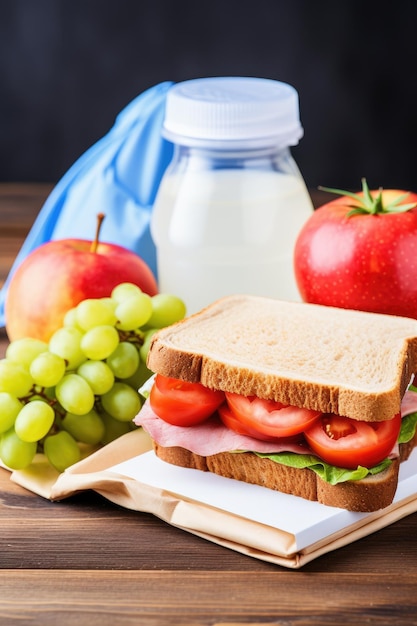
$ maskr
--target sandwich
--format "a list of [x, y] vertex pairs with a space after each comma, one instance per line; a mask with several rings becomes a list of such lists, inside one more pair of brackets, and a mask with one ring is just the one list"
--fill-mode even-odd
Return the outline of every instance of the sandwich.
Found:
[[236, 295], [222, 298], [199, 312], [153, 334], [147, 358], [147, 366], [154, 374], [148, 397], [134, 422], [150, 434], [156, 456], [168, 463], [215, 473], [228, 478], [247, 482], [324, 504], [354, 511], [376, 511], [392, 503], [397, 488], [400, 463], [408, 458], [417, 442], [417, 389], [412, 384], [417, 368], [417, 320], [303, 303], [287, 302], [254, 296]]

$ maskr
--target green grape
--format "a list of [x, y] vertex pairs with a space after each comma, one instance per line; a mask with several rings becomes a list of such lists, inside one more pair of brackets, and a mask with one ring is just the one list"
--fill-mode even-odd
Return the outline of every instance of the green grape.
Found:
[[147, 368], [146, 364], [142, 361], [140, 361], [139, 366], [133, 375], [123, 380], [123, 382], [129, 385], [135, 390], [139, 390], [145, 382], [147, 380], [154, 374]]
[[100, 415], [105, 427], [105, 431], [101, 440], [101, 444], [105, 445], [116, 439], [121, 436], [127, 433], [131, 430], [129, 422], [123, 422], [114, 418], [107, 413], [103, 411]]
[[147, 357], [149, 350], [150, 345], [153, 335], [160, 329], [156, 328], [152, 328], [152, 329], [147, 330], [144, 336], [143, 344], [141, 346], [139, 350], [140, 358], [144, 363], [146, 363]]
[[[45, 398], [49, 401], [55, 401], [57, 400], [56, 395], [56, 387], [47, 387], [42, 389], [42, 393]], [[53, 402], [50, 402], [51, 405], [53, 405]]]
[[89, 412], [93, 408], [95, 400], [94, 394], [91, 388], [85, 379], [79, 375], [74, 373], [66, 374], [57, 385], [55, 390], [56, 396], [60, 404], [67, 412], [79, 415], [83, 415]]
[[17, 435], [22, 441], [29, 442], [37, 442], [47, 435], [54, 421], [55, 413], [50, 405], [41, 400], [34, 400], [24, 405], [17, 417], [15, 423], [15, 431]]
[[73, 307], [66, 312], [64, 316], [63, 322], [63, 326], [66, 327], [74, 327], [80, 330], [82, 329], [78, 326], [77, 317], [77, 312], [76, 307]]
[[78, 374], [87, 381], [95, 395], [102, 395], [111, 389], [114, 383], [114, 374], [111, 368], [104, 361], [90, 360], [86, 360], [77, 370], [77, 374]]
[[128, 331], [129, 330], [133, 330], [142, 326], [147, 323], [153, 311], [152, 304], [152, 300], [150, 296], [144, 293], [139, 294], [125, 299], [118, 303], [115, 313], [117, 320], [117, 328]]
[[117, 303], [122, 302], [122, 301], [132, 297], [137, 296], [143, 292], [136, 284], [124, 282], [119, 284], [115, 286], [111, 293], [111, 298]]
[[62, 421], [62, 428], [73, 436], [75, 440], [88, 444], [96, 445], [101, 442], [105, 433], [105, 425], [99, 414], [94, 409], [84, 415], [75, 415], [68, 412]]
[[8, 346], [5, 355], [7, 359], [28, 368], [33, 360], [35, 358], [40, 354], [48, 350], [48, 344], [40, 340], [32, 338], [24, 338], [13, 341]]
[[48, 460], [57, 471], [62, 472], [68, 467], [79, 461], [81, 457], [81, 452], [77, 443], [70, 433], [63, 430], [55, 434], [46, 437], [44, 443], [44, 452]]
[[113, 311], [114, 311], [117, 305], [117, 302], [114, 300], [109, 296], [110, 297], [104, 297], [100, 298], [100, 301], [107, 306]]
[[159, 293], [152, 297], [152, 301], [153, 311], [151, 316], [146, 325], [151, 328], [160, 328], [168, 326], [184, 318], [186, 311], [185, 303], [178, 297], [174, 295], [162, 293]]
[[134, 345], [128, 342], [120, 342], [115, 350], [106, 360], [106, 362], [113, 372], [116, 378], [124, 379], [133, 375], [139, 366], [140, 359], [138, 350]]
[[104, 360], [115, 350], [119, 342], [119, 336], [117, 331], [113, 326], [107, 325], [100, 325], [88, 330], [81, 339], [81, 348], [86, 357], [93, 360]]
[[[117, 302], [110, 297], [102, 297], [101, 299], [100, 297], [100, 302], [109, 308], [111, 312], [115, 319], [115, 311], [117, 304]], [[115, 322], [112, 323], [115, 324]]]
[[67, 362], [67, 369], [70, 370], [76, 369], [80, 364], [86, 360], [86, 356], [81, 349], [81, 342], [83, 338], [83, 333], [78, 329], [74, 327], [62, 327], [55, 332], [52, 336], [49, 343], [49, 351], [59, 356]]
[[13, 362], [7, 359], [2, 359], [0, 362], [0, 392], [6, 392], [16, 397], [21, 398], [27, 395], [33, 386], [33, 381], [28, 371], [21, 365]]
[[17, 416], [24, 405], [13, 395], [9, 393], [5, 392], [0, 392], [0, 433], [3, 433], [13, 427]]
[[63, 358], [51, 352], [43, 352], [36, 357], [32, 362], [29, 370], [34, 382], [41, 387], [53, 387], [61, 380], [65, 373], [66, 369], [66, 363]]
[[113, 309], [105, 302], [100, 299], [93, 299], [86, 299], [79, 303], [76, 308], [76, 319], [79, 327], [86, 331], [100, 325], [115, 325], [116, 321], [116, 317]]
[[111, 390], [101, 397], [102, 405], [105, 411], [111, 415], [115, 419], [125, 422], [131, 421], [136, 416], [139, 411], [141, 406], [140, 394], [127, 384], [120, 382], [116, 382]]
[[30, 465], [34, 458], [37, 451], [37, 442], [25, 442], [21, 440], [15, 432], [13, 428], [12, 428], [2, 435], [0, 441], [0, 457], [2, 461], [9, 469], [16, 470], [23, 469]]

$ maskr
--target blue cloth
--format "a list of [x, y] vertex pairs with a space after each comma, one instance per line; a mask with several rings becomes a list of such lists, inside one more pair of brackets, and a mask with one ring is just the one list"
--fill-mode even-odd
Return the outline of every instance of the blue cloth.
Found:
[[6, 281], [0, 293], [0, 325], [5, 326], [4, 306], [8, 285], [15, 270], [29, 253], [43, 243], [54, 239], [75, 238], [94, 239], [98, 212], [106, 215], [101, 229], [100, 240], [121, 245], [134, 251], [142, 257], [156, 274], [156, 255], [149, 228], [152, 207], [161, 178], [172, 157], [173, 145], [161, 136], [166, 94], [172, 83], [164, 82], [149, 89], [137, 97], [119, 113], [113, 126], [107, 134], [85, 152], [71, 167], [54, 188], [42, 208], [14, 262]]

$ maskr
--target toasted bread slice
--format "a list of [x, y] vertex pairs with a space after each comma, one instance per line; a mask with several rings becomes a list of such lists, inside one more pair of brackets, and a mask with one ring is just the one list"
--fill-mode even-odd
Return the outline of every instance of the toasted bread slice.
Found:
[[260, 457], [251, 452], [237, 453], [221, 453], [206, 457], [191, 452], [180, 447], [165, 447], [153, 442], [156, 455], [164, 461], [179, 466], [213, 472], [222, 476], [265, 487], [327, 505], [346, 509], [357, 512], [371, 512], [387, 507], [393, 500], [397, 487], [400, 462], [406, 460], [417, 442], [417, 434], [411, 442], [400, 446], [400, 457], [394, 460], [386, 470], [358, 481], [349, 481], [333, 485], [324, 481], [310, 469], [302, 469], [284, 466], [269, 459]]
[[392, 418], [400, 409], [401, 401], [413, 373], [417, 371], [417, 320], [301, 303], [279, 301], [261, 297], [236, 295], [220, 299], [200, 312], [156, 333], [152, 340], [147, 364], [152, 371], [167, 376], [200, 383], [210, 388], [275, 400], [286, 404], [334, 413], [365, 421], [380, 421]]

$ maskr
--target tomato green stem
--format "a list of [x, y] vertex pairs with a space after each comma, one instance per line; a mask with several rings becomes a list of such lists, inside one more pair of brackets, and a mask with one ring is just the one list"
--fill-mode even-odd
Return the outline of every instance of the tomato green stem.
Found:
[[373, 197], [370, 191], [366, 179], [362, 177], [362, 195], [344, 190], [319, 186], [318, 189], [324, 191], [340, 195], [349, 197], [355, 200], [359, 204], [354, 204], [348, 205], [351, 210], [347, 214], [347, 218], [356, 215], [377, 215], [391, 213], [400, 213], [405, 212], [417, 206], [417, 203], [400, 204], [407, 198], [409, 193], [399, 195], [393, 200], [389, 204], [385, 205], [383, 201], [383, 188], [379, 187], [379, 193]]

